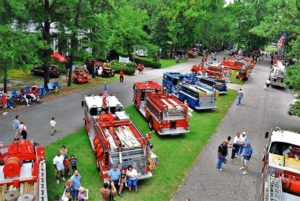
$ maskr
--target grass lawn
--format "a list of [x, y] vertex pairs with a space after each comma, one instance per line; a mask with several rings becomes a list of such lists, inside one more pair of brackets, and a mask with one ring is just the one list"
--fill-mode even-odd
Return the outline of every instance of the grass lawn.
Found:
[[[160, 59], [161, 67], [161, 68], [165, 68], [176, 65], [177, 64], [175, 59]], [[181, 63], [187, 62], [187, 59], [181, 59], [180, 62]]]
[[[236, 97], [236, 92], [230, 89], [227, 94], [217, 98], [217, 104], [218, 108], [214, 111], [198, 112], [193, 112], [193, 116], [190, 120], [190, 133], [183, 136], [163, 137], [159, 137], [154, 133], [150, 141], [153, 143], [155, 153], [158, 157], [159, 161], [158, 168], [154, 170], [152, 178], [139, 182], [139, 191], [137, 194], [125, 192], [123, 198], [116, 197], [116, 200], [143, 200], [147, 201], [170, 200], [197, 159], [200, 152], [207, 143], [210, 137], [214, 132], [225, 115], [228, 109]], [[56, 152], [62, 145], [66, 145], [70, 154], [74, 154], [78, 157], [79, 163], [78, 167], [83, 179], [83, 186], [90, 189], [90, 201], [100, 201], [100, 196], [99, 189], [102, 185], [102, 181], [97, 174], [96, 167], [93, 154], [84, 130], [80, 130], [46, 147], [47, 155], [47, 175], [49, 200], [54, 200], [55, 196], [62, 194], [63, 190], [63, 184], [57, 185], [53, 173], [52, 160]], [[130, 106], [126, 109], [131, 119], [144, 135], [149, 132], [148, 126], [142, 116], [136, 110], [134, 106]]]
[[230, 82], [234, 84], [236, 84], [243, 85], [245, 81], [244, 80], [236, 79], [236, 71], [235, 70], [231, 70], [230, 77]]

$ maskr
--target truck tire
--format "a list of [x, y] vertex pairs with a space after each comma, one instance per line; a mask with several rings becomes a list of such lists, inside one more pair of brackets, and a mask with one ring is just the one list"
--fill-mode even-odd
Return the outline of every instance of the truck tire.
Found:
[[149, 117], [148, 120], [148, 125], [150, 129], [153, 129], [153, 122], [152, 117]]

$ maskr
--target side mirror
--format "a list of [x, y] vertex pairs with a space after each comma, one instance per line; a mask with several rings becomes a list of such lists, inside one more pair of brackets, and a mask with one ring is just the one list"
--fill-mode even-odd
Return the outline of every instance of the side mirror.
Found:
[[81, 104], [82, 107], [84, 107], [84, 101], [82, 101]]
[[269, 132], [266, 132], [265, 134], [265, 138], [266, 140], [269, 136]]

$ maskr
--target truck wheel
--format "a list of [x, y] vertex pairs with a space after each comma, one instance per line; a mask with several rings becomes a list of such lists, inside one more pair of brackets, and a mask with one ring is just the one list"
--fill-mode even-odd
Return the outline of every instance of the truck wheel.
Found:
[[151, 117], [149, 117], [148, 120], [148, 125], [150, 129], [153, 129], [153, 121]]

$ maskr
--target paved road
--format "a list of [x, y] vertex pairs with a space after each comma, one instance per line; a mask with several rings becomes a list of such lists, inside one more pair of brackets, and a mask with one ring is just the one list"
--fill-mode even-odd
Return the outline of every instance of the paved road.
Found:
[[[25, 120], [29, 130], [29, 134], [28, 139], [34, 139], [34, 141], [38, 142], [42, 145], [47, 145], [59, 138], [73, 132], [78, 129], [83, 127], [83, 114], [81, 106], [81, 100], [85, 94], [97, 94], [103, 91], [103, 86], [101, 86], [77, 93], [62, 97], [37, 105], [20, 109], [16, 111], [10, 112], [5, 116], [0, 116], [0, 142], [7, 143], [13, 139], [12, 124], [12, 120], [16, 114], [20, 114], [21, 119]], [[133, 97], [133, 92], [132, 90], [133, 82], [147, 80], [151, 80], [161, 82], [163, 73], [165, 72], [172, 71], [189, 72], [192, 64], [199, 62], [199, 59], [190, 59], [187, 63], [179, 64], [169, 68], [152, 70], [147, 71], [142, 75], [137, 75], [124, 80], [126, 81], [121, 84], [117, 82], [108, 84], [107, 87], [109, 92], [117, 95], [121, 102], [126, 106], [130, 105]], [[55, 117], [59, 131], [55, 136], [50, 136], [49, 122], [51, 117]]]
[[[252, 75], [243, 87], [244, 95], [241, 106], [232, 105], [227, 114], [205, 148], [201, 153], [198, 160], [192, 169], [175, 196], [173, 201], [182, 201], [188, 198], [194, 201], [253, 201], [258, 200], [257, 195], [260, 183], [259, 171], [261, 168], [261, 163], [263, 148], [265, 144], [264, 133], [268, 130], [277, 126], [286, 129], [300, 132], [300, 119], [295, 117], [288, 116], [287, 113], [289, 105], [294, 98], [288, 90], [282, 90], [273, 88], [269, 91], [263, 90], [264, 82], [267, 80], [270, 69], [269, 64], [265, 61], [261, 61], [254, 69]], [[216, 166], [217, 146], [230, 135], [233, 136], [238, 131], [247, 131], [248, 137], [253, 144], [254, 154], [250, 163], [250, 171], [248, 175], [242, 175], [240, 170], [241, 164], [241, 160], [229, 161], [224, 166], [223, 171], [217, 171]]]

